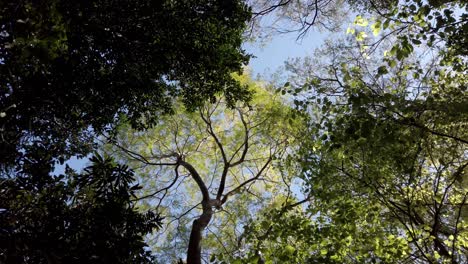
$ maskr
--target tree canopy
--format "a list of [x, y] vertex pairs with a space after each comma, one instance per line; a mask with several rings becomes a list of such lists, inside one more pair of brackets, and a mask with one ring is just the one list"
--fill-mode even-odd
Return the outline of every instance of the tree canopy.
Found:
[[[466, 263], [468, 254], [467, 59], [468, 2], [463, 0], [423, 1], [359, 1], [284, 0], [272, 1], [145, 1], [23, 1], [0, 2], [0, 147], [0, 263], [176, 263], [257, 263]], [[326, 42], [311, 56], [287, 61], [284, 85], [254, 80], [243, 72], [250, 56], [240, 46], [246, 41], [288, 32], [300, 38], [315, 29], [331, 32]], [[54, 170], [73, 156], [89, 158], [89, 164], [79, 172], [66, 166], [64, 173]]]
[[123, 165], [114, 164], [111, 158], [93, 157], [93, 165], [83, 172], [66, 171], [58, 177], [53, 175], [57, 163], [62, 164], [72, 156], [87, 157], [97, 146], [95, 136], [112, 129], [120, 119], [128, 120], [134, 128], [150, 127], [162, 115], [172, 112], [173, 102], [182, 100], [187, 108], [194, 108], [222, 93], [230, 105], [240, 99], [247, 99], [249, 95], [238, 82], [231, 77], [232, 72], [239, 71], [249, 58], [241, 48], [242, 34], [250, 15], [249, 8], [241, 1], [80, 1], [76, 2], [58, 0], [42, 1], [0, 1], [0, 141], [0, 244], [0, 261], [10, 263], [122, 263], [150, 261], [152, 255], [145, 253], [142, 237], [160, 225], [161, 219], [157, 213], [138, 211], [131, 196], [134, 192], [132, 181], [133, 173]]
[[[162, 259], [169, 261], [188, 251], [187, 259], [188, 263], [201, 263], [201, 258], [209, 259], [209, 253], [220, 252], [225, 255], [231, 254], [235, 247], [240, 225], [246, 218], [255, 214], [255, 207], [263, 207], [263, 203], [271, 197], [287, 188], [291, 181], [287, 171], [278, 169], [286, 155], [297, 148], [297, 142], [304, 123], [293, 108], [286, 105], [270, 87], [251, 81], [248, 76], [239, 76], [241, 83], [247, 85], [253, 94], [253, 98], [247, 103], [238, 103], [231, 109], [224, 96], [220, 96], [214, 103], [208, 103], [198, 109], [195, 113], [189, 112], [181, 106], [175, 114], [162, 119], [156, 127], [143, 132], [133, 130], [126, 125], [120, 127], [119, 132], [111, 145], [105, 148], [109, 155], [117, 156], [133, 167], [140, 176], [139, 181], [145, 185], [138, 199], [149, 208], [156, 206], [160, 208], [170, 223], [162, 237], [167, 241], [155, 247], [155, 252], [162, 251]], [[210, 231], [202, 242], [202, 233], [206, 227]]]
[[[464, 1], [458, 4], [460, 14], [451, 9], [457, 6], [455, 2], [448, 5], [410, 1], [391, 11], [373, 18], [358, 15], [353, 26], [348, 29], [349, 37], [330, 41], [311, 58], [288, 62], [292, 77], [282, 91], [295, 95], [297, 107], [313, 116], [309, 125], [308, 143], [304, 142], [298, 161], [301, 165], [304, 182], [303, 190], [307, 199], [302, 203], [292, 202], [256, 218], [245, 230], [247, 239], [240, 252], [257, 251], [257, 261], [289, 263], [465, 263], [467, 254], [467, 146], [466, 121], [468, 117], [466, 109], [466, 53], [450, 39], [454, 38], [460, 43], [465, 41], [461, 35], [467, 25]], [[247, 253], [237, 259], [243, 263], [251, 262]]]
[[0, 23], [0, 70], [2, 78], [0, 85], [1, 93], [0, 108], [2, 115], [0, 122], [2, 129], [1, 154], [2, 164], [17, 162], [23, 150], [35, 145], [44, 145], [54, 157], [86, 153], [90, 148], [80, 149], [82, 141], [90, 143], [86, 136], [92, 130], [98, 132], [110, 125], [121, 115], [125, 115], [137, 128], [143, 124], [149, 125], [157, 119], [159, 114], [169, 112], [175, 97], [180, 96], [189, 107], [194, 107], [211, 98], [218, 92], [224, 92], [230, 102], [248, 96], [230, 75], [233, 71], [239, 71], [242, 64], [247, 62], [248, 57], [241, 48], [241, 36], [250, 12], [242, 1], [213, 1], [209, 0], [191, 1], [82, 1], [76, 2], [53, 0], [48, 1], [2, 1]]
[[133, 184], [134, 174], [128, 167], [116, 164], [108, 157], [97, 156], [91, 159], [92, 163], [81, 175], [69, 170], [67, 177], [63, 176], [38, 180], [22, 177], [1, 180], [0, 223], [2, 227], [0, 234], [0, 262], [5, 263], [144, 263], [154, 263], [154, 257], [145, 248], [144, 235], [161, 226], [162, 220], [160, 216], [151, 211], [142, 212], [136, 209], [132, 201], [139, 186]]

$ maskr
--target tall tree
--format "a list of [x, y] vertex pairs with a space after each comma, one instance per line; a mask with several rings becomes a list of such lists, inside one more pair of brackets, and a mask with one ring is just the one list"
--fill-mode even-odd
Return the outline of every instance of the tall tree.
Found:
[[51, 0], [47, 1], [3, 1], [0, 5], [0, 70], [2, 77], [0, 85], [1, 141], [2, 164], [16, 163], [28, 146], [43, 145], [57, 158], [66, 154], [81, 154], [89, 149], [80, 149], [81, 136], [100, 131], [113, 122], [115, 118], [124, 115], [137, 127], [141, 127], [142, 121], [149, 126], [162, 113], [169, 112], [174, 96], [181, 96], [188, 107], [194, 107], [213, 97], [215, 93], [224, 92], [230, 103], [247, 95], [229, 74], [238, 70], [248, 59], [241, 47], [241, 36], [245, 23], [249, 18], [248, 8], [240, 1], [214, 1], [210, 0], [190, 1], [82, 1], [76, 2]]
[[54, 178], [41, 179], [39, 185], [37, 179], [19, 176], [13, 179], [3, 179], [0, 186], [0, 262], [9, 264], [36, 263], [123, 263], [154, 263], [154, 256], [145, 249], [144, 236], [160, 226], [162, 222], [161, 217], [151, 211], [141, 212], [136, 210], [133, 199], [139, 186], [133, 184], [134, 174], [128, 167], [117, 164], [107, 157], [96, 156], [91, 159], [92, 164], [86, 168], [82, 174], [78, 174], [68, 169], [68, 177], [62, 176]]
[[[274, 92], [248, 80], [243, 75], [244, 81], [254, 93], [250, 103], [236, 104], [235, 108], [230, 108], [224, 97], [220, 97], [215, 103], [202, 106], [196, 113], [189, 113], [181, 106], [177, 113], [161, 120], [161, 124], [143, 133], [123, 127], [115, 141], [115, 145], [108, 150], [117, 155], [136, 168], [141, 180], [147, 186], [138, 198], [153, 207], [157, 205], [165, 208], [164, 212], [179, 225], [190, 224], [189, 219], [194, 219], [191, 227], [176, 234], [170, 234], [171, 241], [165, 245], [175, 247], [186, 244], [187, 249], [187, 263], [201, 263], [203, 257], [212, 252], [202, 250], [202, 238], [206, 228], [210, 225], [213, 237], [203, 245], [212, 245], [224, 254], [230, 255], [237, 242], [235, 238], [221, 236], [230, 234], [237, 237], [239, 226], [246, 214], [265, 203], [276, 192], [280, 192], [283, 185], [285, 189], [290, 181], [290, 175], [273, 167], [274, 163], [281, 161], [283, 156], [292, 151], [302, 124], [299, 117], [294, 118], [295, 111], [284, 104]], [[181, 254], [180, 249], [175, 248], [175, 254]], [[219, 239], [216, 244], [212, 239]]]
[[[397, 9], [376, 18], [357, 17], [355, 25], [348, 30], [352, 38], [329, 41], [326, 47], [316, 52], [316, 57], [290, 63], [289, 67], [295, 73], [285, 91], [297, 95], [297, 105], [314, 116], [310, 125], [309, 143], [304, 142], [301, 156], [298, 160], [303, 168], [305, 200], [281, 207], [254, 222], [246, 230], [246, 244], [240, 251], [260, 250], [264, 261], [324, 263], [467, 263], [468, 219], [467, 155], [468, 135], [466, 131], [467, 110], [466, 53], [464, 47], [450, 43], [464, 43], [466, 38], [464, 32], [467, 24], [466, 1], [451, 1], [447, 4], [418, 1], [409, 1], [400, 5]], [[237, 259], [247, 262], [245, 253]], [[457, 6], [459, 13], [452, 10]]]
[[[136, 252], [131, 245], [143, 250], [144, 244], [139, 241], [140, 237], [151, 229], [142, 215], [134, 210], [134, 204], [127, 196], [133, 192], [130, 185], [105, 180], [115, 174], [128, 174], [120, 167], [77, 175], [69, 171], [59, 178], [51, 175], [57, 163], [62, 163], [72, 156], [84, 157], [95, 148], [94, 135], [113, 129], [114, 122], [124, 118], [137, 128], [153, 125], [160, 115], [172, 112], [172, 103], [181, 99], [187, 108], [193, 109], [221, 92], [232, 106], [236, 100], [248, 98], [248, 94], [231, 76], [232, 72], [239, 71], [249, 58], [241, 48], [241, 36], [250, 13], [243, 1], [217, 1], [211, 0], [189, 1], [162, 1], [134, 0], [104, 1], [22, 0], [0, 2], [0, 129], [0, 219], [2, 226], [0, 238], [2, 244], [1, 261], [12, 255], [25, 257], [17, 259], [18, 263], [33, 261], [55, 263], [70, 254], [69, 259], [78, 258], [80, 262], [134, 262], [127, 257]], [[101, 239], [121, 252], [108, 259], [98, 259], [102, 255], [90, 254], [105, 247], [92, 242], [102, 235]], [[100, 196], [102, 185], [121, 186], [116, 191], [122, 195]], [[88, 182], [87, 186], [73, 185], [77, 178], [105, 178], [98, 184]], [[50, 252], [58, 256], [47, 256], [48, 260], [41, 258], [48, 254], [45, 245], [63, 246], [63, 252]], [[117, 204], [123, 210], [113, 221], [106, 213]], [[124, 240], [114, 239], [116, 232], [130, 234]], [[85, 222], [103, 228], [96, 234]], [[76, 226], [72, 221], [82, 217]], [[85, 204], [87, 209], [75, 208]], [[83, 252], [74, 248], [83, 247]], [[103, 164], [111, 163], [104, 159]]]

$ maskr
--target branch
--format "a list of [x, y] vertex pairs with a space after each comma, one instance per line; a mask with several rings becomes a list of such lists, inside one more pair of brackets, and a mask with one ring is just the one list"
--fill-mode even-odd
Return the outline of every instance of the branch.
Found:
[[315, 0], [315, 4], [314, 2], [315, 8], [315, 13], [312, 22], [307, 22], [307, 15], [304, 21], [303, 22], [303, 26], [301, 30], [302, 32], [298, 35], [297, 40], [298, 40], [305, 36], [311, 27], [315, 24], [317, 16], [318, 16], [319, 9], [318, 4], [318, 0]]
[[431, 134], [439, 136], [448, 138], [461, 142], [465, 144], [468, 144], [468, 140], [463, 139], [458, 137], [440, 132], [432, 130], [426, 127], [415, 122], [409, 122], [411, 123], [403, 122], [402, 123], [407, 125], [416, 127], [422, 129], [422, 130], [430, 133]]
[[[231, 159], [229, 161], [225, 161], [220, 183], [217, 194], [216, 199], [221, 200], [221, 198], [224, 192], [227, 175], [228, 172], [230, 167], [233, 167], [238, 165], [244, 162], [249, 146], [249, 132], [247, 122], [246, 122], [240, 109], [238, 109], [239, 115], [242, 123], [244, 127], [245, 133], [244, 141], [239, 148], [239, 149], [235, 151], [232, 155]], [[244, 147], [240, 159], [235, 162], [231, 164], [230, 162], [234, 159], [235, 156], [242, 147], [243, 146]]]
[[205, 123], [206, 124], [208, 129], [208, 133], [212, 136], [220, 150], [222, 155], [223, 160], [225, 164], [229, 164], [228, 163], [224, 149], [220, 141], [216, 135], [213, 129], [211, 121], [209, 115], [208, 118], [205, 118], [202, 111], [200, 109], [200, 115], [202, 119]]
[[[163, 155], [154, 156], [150, 158], [144, 156], [134, 151], [128, 149], [119, 144], [114, 140], [104, 135], [103, 135], [109, 142], [115, 146], [120, 149], [132, 158], [148, 165], [161, 166], [174, 166], [178, 164], [174, 162], [159, 163], [151, 162], [150, 159], [161, 159], [173, 157], [177, 157], [177, 153], [161, 154]], [[97, 139], [103, 143], [106, 143], [99, 139]]]
[[257, 12], [253, 12], [253, 18], [255, 18], [259, 16], [262, 16], [268, 14], [278, 8], [282, 6], [284, 6], [288, 4], [291, 0], [288, 0], [283, 2], [283, 0], [279, 0], [281, 1], [277, 4], [271, 6], [261, 11]]
[[245, 181], [238, 186], [232, 190], [225, 194], [221, 201], [221, 204], [224, 204], [229, 196], [234, 194], [236, 193], [242, 188], [248, 184], [258, 179], [262, 175], [263, 171], [267, 168], [272, 159], [271, 155], [267, 160], [265, 164], [263, 166], [258, 172], [255, 176]]
[[[459, 208], [455, 225], [454, 238], [453, 242], [452, 243], [452, 248], [451, 252], [455, 252], [455, 245], [457, 241], [458, 237], [458, 225], [462, 215], [462, 209], [465, 204], [468, 194], [468, 192], [466, 192], [463, 199], [462, 204]], [[455, 261], [454, 257], [455, 255], [456, 254], [452, 254], [452, 263], [456, 262]]]
[[[178, 169], [180, 165], [178, 163], [175, 168], [175, 177], [173, 181], [166, 187], [150, 194], [137, 198], [133, 201], [137, 201], [151, 197], [163, 191], [166, 191], [172, 187], [177, 181], [179, 177]], [[161, 200], [165, 197], [165, 193], [161, 199]]]
[[189, 163], [179, 158], [177, 162], [189, 171], [193, 179], [194, 179], [198, 186], [202, 194], [203, 198], [203, 202], [207, 202], [210, 200], [210, 196], [207, 188], [203, 180], [199, 174], [193, 166]]
[[[239, 147], [239, 149], [243, 147], [244, 147], [240, 159], [230, 165], [232, 167], [236, 166], [242, 163], [245, 159], [246, 155], [248, 151], [249, 145], [249, 131], [247, 123], [244, 118], [242, 113], [240, 109], [238, 109], [239, 115], [242, 123], [244, 127], [244, 131], [245, 135], [243, 144]], [[236, 151], [229, 162], [231, 162], [237, 152], [238, 151]]]

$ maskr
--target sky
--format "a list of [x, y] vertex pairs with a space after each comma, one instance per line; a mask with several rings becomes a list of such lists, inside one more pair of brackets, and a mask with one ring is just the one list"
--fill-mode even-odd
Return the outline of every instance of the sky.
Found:
[[298, 33], [290, 33], [277, 35], [264, 45], [262, 46], [257, 43], [250, 44], [252, 43], [245, 44], [244, 47], [248, 53], [253, 55], [254, 57], [250, 59], [249, 67], [251, 68], [254, 77], [259, 74], [266, 77], [270, 74], [276, 71], [279, 67], [283, 66], [285, 61], [291, 58], [303, 57], [312, 54], [313, 50], [321, 45], [324, 39], [324, 35], [318, 32], [311, 31], [307, 36], [300, 40], [296, 40]]

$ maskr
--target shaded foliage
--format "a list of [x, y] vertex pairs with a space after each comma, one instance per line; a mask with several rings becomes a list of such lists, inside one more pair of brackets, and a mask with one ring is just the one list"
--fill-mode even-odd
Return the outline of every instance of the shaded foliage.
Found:
[[[141, 213], [136, 211], [132, 199], [139, 186], [132, 186], [131, 183], [134, 179], [134, 173], [125, 166], [116, 164], [109, 158], [96, 156], [91, 159], [92, 165], [86, 168], [82, 174], [77, 174], [69, 169], [66, 175], [41, 179], [20, 176], [10, 179], [1, 179], [0, 204], [0, 262], [6, 263], [153, 263], [153, 258], [150, 253], [144, 250], [143, 236], [161, 225], [162, 218], [150, 211]], [[33, 168], [38, 164], [30, 164]]]
[[3, 1], [0, 5], [0, 72], [2, 79], [0, 84], [1, 138], [0, 147], [2, 163], [17, 161], [26, 145], [43, 144], [56, 157], [72, 154], [84, 154], [89, 148], [82, 148], [80, 137], [90, 133], [89, 127], [99, 132], [121, 114], [126, 115], [135, 127], [152, 124], [160, 113], [170, 112], [174, 96], [181, 96], [188, 107], [195, 107], [218, 92], [224, 92], [230, 101], [248, 96], [238, 83], [231, 78], [231, 72], [240, 70], [241, 65], [248, 59], [241, 48], [241, 34], [249, 14], [247, 7], [240, 1], [214, 1], [210, 0], [190, 1], [82, 1], [76, 2], [51, 0], [47, 1]]
[[[309, 124], [309, 136], [302, 144], [302, 154], [296, 158], [303, 169], [301, 175], [305, 183], [302, 190], [306, 198], [305, 202], [292, 208], [287, 203], [255, 218], [245, 229], [246, 239], [236, 258], [237, 263], [249, 263], [253, 260], [261, 263], [466, 263], [468, 241], [467, 128], [467, 84], [466, 80], [467, 62], [463, 45], [453, 45], [454, 38], [459, 43], [465, 43], [466, 13], [466, 1], [428, 1], [406, 1], [394, 9], [373, 18], [358, 16], [348, 31], [351, 37], [330, 41], [311, 58], [290, 62], [287, 67], [294, 73], [282, 91], [294, 96], [296, 106], [314, 117]], [[461, 8], [455, 13], [453, 7]]]
[[172, 112], [173, 101], [180, 98], [190, 110], [222, 93], [232, 105], [237, 99], [248, 99], [249, 95], [231, 76], [232, 72], [239, 71], [249, 58], [241, 48], [241, 35], [250, 13], [243, 1], [217, 1], [211, 0], [189, 1], [162, 1], [134, 0], [104, 1], [23, 0], [0, 2], [0, 120], [1, 248], [0, 262], [15, 263], [137, 263], [151, 260], [150, 254], [143, 250], [142, 236], [150, 231], [161, 222], [154, 213], [138, 214], [131, 201], [133, 173], [125, 167], [115, 165], [108, 159], [96, 158], [93, 165], [80, 175], [70, 171], [59, 177], [51, 176], [57, 163], [63, 163], [73, 156], [86, 157], [95, 147], [95, 135], [112, 130], [115, 123], [123, 118], [140, 130], [153, 125], [160, 115]]

